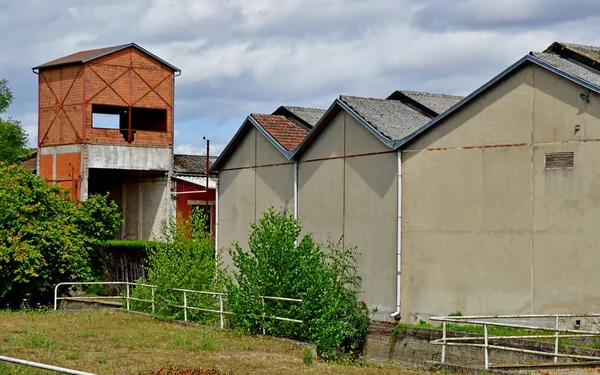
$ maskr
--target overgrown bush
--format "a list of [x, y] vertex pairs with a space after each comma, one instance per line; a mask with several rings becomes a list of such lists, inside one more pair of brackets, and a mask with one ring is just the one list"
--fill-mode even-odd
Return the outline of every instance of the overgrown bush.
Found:
[[0, 163], [0, 304], [4, 306], [17, 307], [25, 300], [32, 305], [49, 303], [52, 299], [54, 286], [59, 282], [91, 279], [100, 272], [98, 266], [102, 257], [99, 246], [103, 241], [112, 238], [121, 220], [116, 203], [108, 201], [107, 196], [91, 195], [87, 202], [76, 202], [69, 198], [68, 192], [57, 185], [51, 185], [41, 178], [32, 174], [22, 167], [17, 165], [8, 166]]
[[[149, 250], [146, 268], [147, 279], [139, 282], [158, 286], [155, 292], [155, 315], [163, 319], [183, 319], [183, 310], [172, 306], [177, 305], [183, 305], [183, 293], [179, 291], [172, 291], [173, 288], [203, 291], [217, 291], [221, 290], [215, 258], [214, 239], [212, 235], [204, 231], [206, 216], [199, 211], [194, 210], [189, 219], [177, 221], [173, 219], [163, 228], [161, 242], [154, 242]], [[219, 309], [219, 299], [211, 295], [187, 293], [187, 306], [215, 309]], [[205, 322], [216, 318], [215, 315], [192, 310], [188, 310], [188, 320]], [[152, 300], [151, 289], [143, 286], [136, 286], [132, 294], [133, 297], [148, 300]], [[144, 302], [138, 302], [131, 305], [137, 310], [151, 312], [151, 304]]]
[[[322, 245], [315, 243], [311, 235], [306, 235], [296, 244], [301, 231], [300, 222], [288, 214], [270, 209], [257, 224], [252, 224], [249, 239], [249, 251], [245, 251], [236, 243], [229, 251], [237, 270], [233, 271], [233, 278], [227, 281], [229, 308], [236, 314], [231, 318], [233, 323], [252, 333], [260, 333], [264, 327], [269, 334], [312, 342], [316, 345], [319, 356], [323, 358], [336, 358], [343, 354], [357, 354], [363, 350], [370, 321], [366, 305], [358, 301], [358, 288], [361, 281], [356, 272], [355, 250], [342, 247], [340, 243]], [[264, 305], [261, 296], [300, 298], [303, 303], [264, 300]], [[303, 320], [303, 324], [280, 321], [266, 317], [279, 316]]]

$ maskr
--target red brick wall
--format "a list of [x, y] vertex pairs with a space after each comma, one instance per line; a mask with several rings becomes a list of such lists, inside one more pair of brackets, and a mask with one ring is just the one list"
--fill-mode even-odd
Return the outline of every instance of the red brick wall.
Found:
[[[214, 232], [216, 220], [215, 204], [214, 204], [216, 196], [215, 189], [210, 189], [206, 192], [200, 193], [178, 194], [176, 200], [177, 221], [188, 219], [192, 210], [192, 206], [188, 204], [188, 200], [197, 201], [206, 201], [213, 202], [213, 205], [208, 207], [212, 215], [212, 227]], [[189, 192], [193, 191], [204, 190], [203, 187], [176, 179], [175, 180], [177, 184], [176, 192]]]
[[[112, 144], [147, 146], [172, 147], [173, 135], [173, 70], [134, 48], [129, 48], [85, 63], [52, 68], [41, 69], [39, 73], [39, 127], [38, 142], [40, 147], [47, 146], [83, 143]], [[116, 105], [116, 106], [164, 109], [167, 113], [167, 132], [137, 131], [134, 136], [134, 142], [129, 144], [117, 129], [100, 129], [92, 127], [92, 104]]]

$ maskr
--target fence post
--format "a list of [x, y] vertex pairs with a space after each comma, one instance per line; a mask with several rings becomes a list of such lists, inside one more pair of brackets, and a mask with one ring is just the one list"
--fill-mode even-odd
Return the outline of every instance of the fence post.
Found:
[[447, 322], [445, 321], [443, 321], [442, 328], [443, 326], [442, 338], [443, 346], [442, 344], [441, 362], [442, 364], [445, 363], [446, 349], [446, 336]]
[[223, 307], [223, 295], [221, 294], [219, 294], [220, 310], [220, 328], [223, 329], [224, 327]]
[[261, 296], [262, 303], [263, 307], [263, 321], [262, 332], [264, 336], [266, 333], [265, 326], [266, 316], [265, 303], [264, 296]]
[[126, 299], [127, 303], [126, 303], [128, 312], [130, 309], [130, 291], [129, 284], [127, 281], [126, 288]]
[[152, 299], [152, 312], [154, 315], [155, 311], [155, 287], [153, 286], [151, 287]]
[[57, 294], [58, 288], [60, 284], [60, 283], [56, 285], [54, 293], [54, 311], [58, 310], [57, 309]]
[[183, 291], [184, 303], [184, 321], [187, 321], [187, 296], [186, 291]]
[[[559, 326], [559, 318], [557, 314], [555, 317], [555, 349], [554, 353], [557, 354], [558, 354], [559, 348], [559, 334], [558, 330]], [[557, 363], [558, 361], [558, 356], [554, 356], [554, 363]]]
[[487, 324], [484, 324], [484, 347], [485, 351], [484, 355], [485, 367], [486, 370], [489, 369], [489, 362], [488, 343], [488, 328]]

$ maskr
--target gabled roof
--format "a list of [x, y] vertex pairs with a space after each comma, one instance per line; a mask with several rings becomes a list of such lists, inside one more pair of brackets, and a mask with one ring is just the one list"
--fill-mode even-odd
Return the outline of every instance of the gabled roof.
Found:
[[[176, 175], [206, 175], [206, 155], [174, 154], [173, 171]], [[216, 156], [209, 156], [209, 167], [213, 165], [217, 158]]]
[[382, 99], [340, 95], [330, 107], [315, 126], [311, 130], [295, 151], [294, 156], [307, 148], [318, 135], [329, 120], [333, 118], [339, 111], [344, 110], [371, 132], [377, 138], [389, 147], [395, 149], [397, 140], [406, 137], [427, 124], [431, 118], [419, 111], [399, 101]]
[[176, 72], [180, 72], [180, 69], [179, 69], [134, 43], [126, 44], [103, 48], [82, 51], [60, 58], [51, 61], [32, 68], [33, 69], [41, 69], [72, 64], [83, 64], [95, 59], [111, 54], [130, 47], [135, 48], [153, 58]]
[[412, 134], [396, 143], [398, 148], [411, 141], [416, 138], [424, 132], [440, 123], [443, 120], [478, 96], [480, 94], [489, 89], [505, 77], [523, 65], [531, 63], [543, 68], [599, 94], [600, 94], [600, 71], [583, 64], [570, 58], [566, 58], [560, 55], [553, 53], [543, 53], [532, 52], [522, 58], [449, 109]]
[[398, 90], [388, 96], [387, 100], [398, 100], [406, 104], [424, 112], [424, 113], [432, 118], [444, 112], [460, 101], [464, 97], [453, 95], [422, 92]]
[[218, 171], [222, 164], [231, 154], [244, 136], [253, 126], [277, 149], [289, 160], [293, 155], [297, 147], [308, 133], [307, 129], [295, 121], [284, 116], [267, 114], [250, 114], [246, 119], [238, 131], [233, 137], [211, 168], [211, 171]]
[[272, 113], [275, 115], [281, 115], [293, 118], [308, 128], [312, 128], [325, 113], [326, 111], [323, 109], [309, 108], [305, 107], [289, 106], [280, 106]]

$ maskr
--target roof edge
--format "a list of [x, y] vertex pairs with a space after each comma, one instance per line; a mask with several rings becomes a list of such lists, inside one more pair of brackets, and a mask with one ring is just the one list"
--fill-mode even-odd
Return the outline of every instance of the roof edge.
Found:
[[492, 86], [526, 62], [530, 62], [557, 74], [588, 89], [600, 94], [600, 87], [582, 79], [572, 75], [545, 62], [537, 58], [530, 53], [519, 60], [484, 84], [450, 108], [432, 120], [424, 126], [408, 136], [394, 142], [396, 150], [416, 138], [466, 104], [483, 92]]
[[167, 62], [161, 58], [145, 49], [137, 44], [132, 42], [127, 44], [116, 46], [109, 51], [95, 55], [89, 58], [76, 61], [62, 63], [48, 66], [43, 66], [49, 63], [42, 64], [32, 68], [33, 70], [50, 68], [69, 65], [76, 64], [84, 64], [88, 62], [111, 54], [122, 50], [128, 48], [133, 47], [146, 54], [173, 70], [175, 72], [181, 73], [181, 70], [173, 65]]

